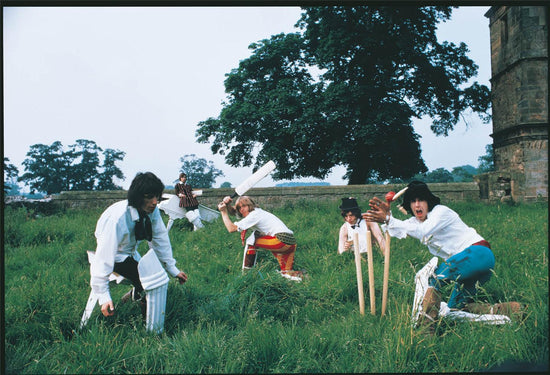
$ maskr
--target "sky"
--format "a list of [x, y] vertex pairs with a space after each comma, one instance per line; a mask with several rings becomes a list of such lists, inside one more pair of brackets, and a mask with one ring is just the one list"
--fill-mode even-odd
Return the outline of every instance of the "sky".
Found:
[[[182, 165], [180, 158], [190, 153], [211, 162], [226, 175], [217, 178], [214, 187], [226, 182], [236, 186], [252, 173], [252, 167], [234, 168], [226, 165], [223, 156], [211, 154], [210, 145], [196, 142], [195, 133], [198, 123], [211, 117], [218, 118], [225, 98], [224, 76], [251, 55], [248, 45], [276, 34], [299, 31], [294, 26], [302, 13], [299, 7], [212, 7], [3, 7], [4, 108], [3, 141], [4, 154], [22, 175], [25, 171], [22, 163], [32, 145], [60, 141], [66, 149], [78, 139], [92, 140], [103, 149], [117, 149], [126, 153], [123, 161], [116, 163], [127, 178], [114, 182], [127, 189], [137, 172], [152, 171], [167, 185], [173, 185]], [[429, 128], [430, 118], [414, 121], [415, 130], [421, 137], [422, 156], [429, 170], [444, 168], [450, 171], [454, 167], [468, 164], [477, 167], [487, 144], [492, 144], [492, 124], [483, 124], [476, 115], [467, 115], [447, 137], [436, 137]], [[479, 67], [478, 76], [472, 79], [490, 87], [490, 57], [489, 20], [484, 16], [489, 6], [455, 8], [451, 20], [438, 27], [438, 39], [467, 44], [470, 50], [469, 56]], [[326, 179], [301, 178], [293, 181], [308, 182], [324, 181], [334, 185], [346, 185], [345, 167], [336, 167]], [[267, 176], [257, 187], [267, 187], [287, 181], [275, 181]]]

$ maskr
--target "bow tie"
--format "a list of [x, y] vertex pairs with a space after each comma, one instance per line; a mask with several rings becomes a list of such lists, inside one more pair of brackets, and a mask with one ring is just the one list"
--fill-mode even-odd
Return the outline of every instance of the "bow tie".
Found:
[[145, 239], [148, 241], [152, 241], [152, 226], [151, 221], [148, 215], [139, 213], [140, 219], [136, 222], [135, 231], [135, 236], [136, 240], [141, 240]]

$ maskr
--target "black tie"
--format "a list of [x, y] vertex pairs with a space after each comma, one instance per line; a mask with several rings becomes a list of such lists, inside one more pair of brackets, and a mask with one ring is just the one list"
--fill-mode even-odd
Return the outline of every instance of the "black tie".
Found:
[[136, 223], [135, 230], [135, 234], [136, 240], [141, 240], [145, 239], [148, 241], [152, 241], [152, 226], [150, 218], [147, 214], [143, 214], [139, 211], [140, 218]]

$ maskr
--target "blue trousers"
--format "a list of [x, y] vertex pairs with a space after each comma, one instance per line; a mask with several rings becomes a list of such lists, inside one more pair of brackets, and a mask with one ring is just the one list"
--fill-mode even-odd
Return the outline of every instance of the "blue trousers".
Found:
[[429, 285], [434, 287], [438, 291], [445, 285], [451, 282], [455, 282], [448, 304], [448, 308], [462, 308], [466, 303], [471, 302], [477, 291], [477, 284], [482, 285], [490, 279], [495, 263], [494, 255], [490, 248], [479, 245], [474, 245], [468, 247], [461, 252], [449, 258], [440, 265], [438, 267], [435, 272], [437, 276], [429, 278]]

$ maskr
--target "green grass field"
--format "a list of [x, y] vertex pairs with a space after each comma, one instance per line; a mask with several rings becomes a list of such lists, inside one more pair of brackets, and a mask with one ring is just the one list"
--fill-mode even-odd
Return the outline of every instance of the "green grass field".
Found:
[[[277, 274], [277, 262], [270, 253], [260, 252], [256, 269], [241, 274], [242, 247], [238, 233], [228, 234], [220, 219], [197, 232], [190, 231], [187, 221], [177, 220], [170, 233], [175, 257], [179, 267], [189, 275], [189, 281], [182, 286], [172, 279], [169, 285], [165, 331], [162, 335], [147, 334], [137, 304], [118, 305], [114, 317], [106, 318], [96, 309], [87, 327], [79, 332], [78, 327], [89, 292], [89, 266], [85, 250], [95, 248], [94, 229], [101, 210], [85, 211], [76, 210], [50, 216], [36, 216], [23, 209], [4, 211], [5, 329], [5, 374], [65, 373], [285, 373], [480, 372], [510, 362], [548, 365], [548, 203], [524, 205], [488, 205], [481, 203], [453, 203], [448, 205], [492, 244], [497, 261], [493, 278], [484, 287], [478, 299], [493, 302], [516, 300], [528, 304], [526, 319], [502, 326], [442, 321], [436, 336], [427, 336], [411, 328], [410, 318], [414, 293], [414, 275], [431, 257], [426, 248], [413, 239], [392, 239], [387, 316], [380, 318], [383, 266], [383, 257], [374, 249], [377, 316], [369, 312], [367, 264], [362, 263], [367, 313], [360, 315], [353, 253], [337, 254], [337, 235], [342, 219], [335, 203], [300, 201], [272, 211], [294, 230], [298, 243], [294, 269], [306, 269], [309, 277], [301, 283], [285, 280]], [[111, 288], [115, 303], [131, 287], [120, 284]], [[147, 244], [140, 244], [140, 253], [145, 254]], [[395, 210], [397, 218], [405, 218]]]

